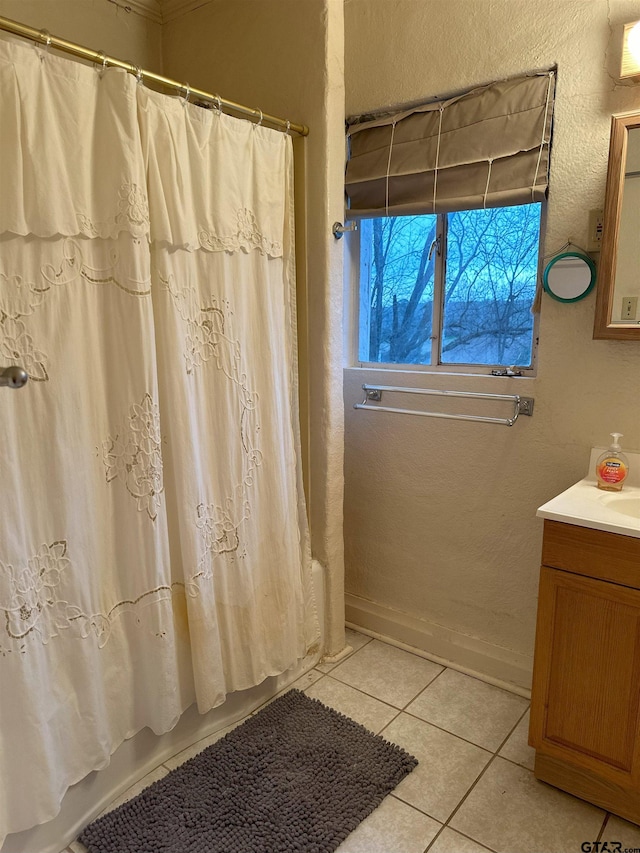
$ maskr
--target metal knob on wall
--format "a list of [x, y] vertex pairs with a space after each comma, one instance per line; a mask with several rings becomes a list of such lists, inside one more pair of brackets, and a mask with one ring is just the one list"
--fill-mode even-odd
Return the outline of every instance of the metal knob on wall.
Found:
[[0, 370], [0, 387], [21, 388], [25, 385], [29, 378], [27, 373], [23, 368], [16, 366], [10, 366]]
[[337, 221], [333, 224], [332, 228], [332, 232], [336, 240], [343, 238], [341, 237], [346, 233], [352, 232], [357, 230], [357, 222], [352, 221], [347, 224], [343, 224]]

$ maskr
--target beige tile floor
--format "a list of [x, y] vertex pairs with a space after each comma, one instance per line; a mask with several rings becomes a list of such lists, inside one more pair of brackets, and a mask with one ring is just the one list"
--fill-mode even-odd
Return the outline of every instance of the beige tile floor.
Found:
[[[536, 780], [532, 774], [533, 750], [527, 745], [528, 700], [385, 643], [348, 629], [347, 641], [355, 651], [344, 661], [331, 665], [320, 664], [293, 685], [411, 752], [421, 763], [338, 848], [338, 853], [499, 853], [580, 853], [583, 842], [608, 841], [620, 841], [622, 850], [640, 847], [640, 828]], [[225, 734], [227, 729], [204, 740], [166, 762], [108, 807], [114, 808]], [[76, 842], [62, 853], [83, 853], [84, 848]]]

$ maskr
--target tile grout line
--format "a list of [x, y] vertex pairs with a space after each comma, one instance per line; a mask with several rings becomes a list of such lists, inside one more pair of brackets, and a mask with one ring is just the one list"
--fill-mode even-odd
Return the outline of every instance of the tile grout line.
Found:
[[[390, 709], [396, 712], [392, 718], [378, 731], [373, 733], [380, 736], [381, 736], [384, 731], [399, 715], [403, 713], [403, 709], [392, 705], [367, 692], [353, 686], [334, 677], [333, 681], [341, 685], [349, 688], [384, 705]], [[329, 673], [325, 676], [328, 678], [332, 678], [332, 677]], [[315, 682], [310, 686], [312, 687], [319, 682]]]
[[[455, 828], [450, 827], [450, 823], [469, 796], [474, 789], [498, 756], [497, 753], [494, 753], [479, 774], [465, 794], [444, 823], [438, 835], [446, 828], [448, 827], [452, 829], [452, 831], [459, 832]], [[486, 847], [486, 845], [477, 839], [472, 838], [471, 840]], [[491, 848], [486, 848], [494, 853]], [[432, 843], [436, 841], [435, 837]]]
[[512, 735], [517, 727], [522, 721], [530, 709], [530, 702], [507, 735], [500, 744], [497, 749], [495, 753], [497, 755]]
[[[410, 699], [404, 707], [399, 709], [397, 714], [389, 720], [389, 721], [386, 725], [382, 727], [378, 733], [381, 737], [383, 731], [387, 728], [402, 714], [406, 714], [409, 706], [416, 698], [434, 682], [439, 675], [441, 675], [445, 668], [443, 668], [442, 672], [437, 672], [431, 680], [412, 698], [414, 699]], [[433, 820], [437, 819], [417, 808], [417, 806], [412, 806], [420, 812]], [[395, 705], [390, 705], [389, 708], [395, 708]], [[377, 701], [382, 702], [381, 698]], [[396, 797], [396, 799], [400, 799], [400, 797]], [[419, 720], [419, 717], [414, 718]], [[354, 690], [358, 690], [355, 687]], [[409, 802], [407, 805], [411, 805]], [[366, 695], [369, 696], [368, 692]], [[371, 698], [375, 698], [375, 696]], [[413, 716], [412, 714], [409, 716]], [[421, 722], [425, 722], [424, 720]], [[404, 802], [404, 800], [401, 801]], [[440, 823], [440, 821], [437, 822]]]
[[523, 698], [530, 702], [531, 698], [530, 691], [525, 688], [521, 688], [516, 684], [500, 679], [490, 680], [477, 671], [470, 671], [465, 668], [459, 668], [452, 662], [431, 654], [427, 651], [396, 640], [392, 637], [374, 632], [370, 634], [364, 634], [364, 629], [360, 627], [351, 628], [351, 623], [347, 623], [347, 628], [377, 641], [382, 644], [401, 650], [415, 657], [432, 662], [434, 664], [474, 679], [503, 691]]
[[[492, 753], [488, 750], [483, 750], [492, 755], [487, 764], [480, 773], [467, 793], [462, 799], [456, 808], [445, 822], [440, 821], [432, 815], [416, 806], [407, 802], [400, 797], [391, 793], [396, 799], [400, 800], [403, 804], [408, 805], [420, 813], [433, 820], [441, 825], [433, 838], [424, 849], [423, 853], [426, 853], [435, 843], [438, 838], [448, 826], [449, 822], [456, 812], [468, 794], [477, 783], [495, 757], [497, 753]], [[431, 725], [435, 728], [454, 737], [460, 737], [410, 713], [406, 710], [410, 704], [439, 678], [450, 667], [443, 667], [441, 671], [434, 676], [422, 690], [421, 690], [401, 708], [391, 721], [382, 729], [380, 734], [398, 718], [403, 713], [421, 722]], [[528, 706], [499, 747], [500, 750], [528, 710]], [[463, 738], [458, 738], [479, 749], [485, 749], [470, 741], [467, 741]], [[475, 842], [475, 839], [470, 838], [463, 833], [459, 833], [470, 840]], [[492, 853], [496, 853], [490, 848], [485, 848]]]
[[[489, 747], [483, 746], [460, 735], [442, 727], [437, 724], [422, 718], [408, 711], [404, 710], [400, 712], [414, 719], [427, 724], [468, 744], [484, 751], [492, 755], [498, 755], [495, 751]], [[499, 749], [501, 749], [506, 740], [500, 743]], [[520, 766], [516, 762], [510, 762]]]
[[[447, 820], [445, 826], [449, 823], [472, 791], [476, 786], [481, 777], [485, 774], [486, 770], [492, 765], [495, 759], [499, 757], [502, 758], [499, 754], [500, 751], [512, 735], [526, 714], [529, 709], [529, 706], [521, 715], [493, 754], [492, 757], [467, 792], [463, 797]], [[522, 766], [515, 763], [515, 762], [510, 762], [518, 766]]]
[[[430, 686], [434, 683], [441, 674], [446, 671], [447, 667], [442, 667], [441, 671], [434, 676], [413, 698], [409, 700], [403, 708], [401, 708], [391, 721], [382, 729], [381, 733], [398, 718], [401, 714], [405, 713], [414, 719], [421, 720], [405, 710], [410, 704]], [[403, 800], [398, 796], [394, 797], [407, 805], [408, 805], [427, 817], [441, 824], [435, 835], [424, 849], [423, 853], [427, 853], [427, 850], [432, 846], [443, 831], [446, 825], [425, 811], [414, 805]], [[390, 795], [394, 796], [393, 791]], [[421, 722], [427, 722], [422, 719]]]
[[433, 846], [438, 838], [443, 832], [445, 829], [449, 829], [450, 831], [455, 833], [470, 841], [475, 845], [479, 844], [489, 853], [498, 853], [492, 848], [488, 847], [465, 833], [457, 829], [455, 829], [447, 825], [443, 825], [436, 835], [422, 853], [427, 853]]
[[[489, 768], [499, 756], [499, 752], [503, 747], [527, 713], [529, 707], [528, 705], [502, 741], [485, 766], [444, 823], [439, 831], [432, 841], [424, 851], [426, 853], [445, 829], [448, 827], [457, 832], [459, 831], [450, 826], [450, 823], [471, 793], [485, 774]], [[486, 846], [484, 843], [469, 836], [464, 836], [477, 843]], [[487, 850], [492, 850], [492, 848], [487, 848]], [[463, 835], [465, 833], [458, 833]]]
[[[496, 751], [481, 745], [447, 729], [431, 721], [419, 717], [414, 713], [407, 711], [408, 706], [413, 703], [418, 696], [432, 685], [437, 679], [449, 667], [445, 667], [442, 672], [437, 674], [415, 697], [408, 702], [384, 728], [391, 724], [402, 712], [414, 719], [427, 724], [443, 732], [459, 739], [468, 744], [491, 754], [497, 755], [520, 723], [530, 708], [529, 703], [506, 736], [500, 743]], [[518, 762], [510, 761], [517, 766], [524, 767], [517, 763]], [[378, 698], [371, 695], [371, 698]], [[372, 694], [364, 694], [369, 696]], [[359, 688], [352, 688], [357, 690]], [[505, 760], [511, 760], [505, 758]]]
[[[402, 713], [406, 713], [410, 716], [414, 717], [416, 719], [420, 719], [413, 715], [409, 715], [406, 709], [415, 699], [435, 681], [441, 674], [445, 671], [446, 667], [443, 667], [442, 671], [436, 674], [419, 692], [402, 707], [398, 710], [394, 717], [383, 727], [378, 734], [382, 735], [382, 732], [396, 720]], [[425, 812], [421, 812], [428, 817], [433, 817]], [[395, 709], [398, 706], [388, 706]], [[378, 698], [373, 696], [370, 698]], [[379, 702], [383, 700], [378, 699]], [[419, 812], [423, 810], [418, 809]], [[370, 695], [369, 693], [364, 695]], [[346, 686], [351, 686], [350, 684]], [[356, 687], [352, 689], [357, 689]], [[364, 692], [363, 690], [359, 692]], [[383, 704], [388, 704], [387, 702]], [[425, 720], [421, 722], [426, 722]]]
[[403, 799], [399, 796], [394, 793], [395, 788], [387, 795], [399, 802], [431, 820], [436, 823], [441, 824], [442, 822], [436, 818], [426, 812], [415, 805]]
[[607, 811], [605, 815], [604, 819], [596, 840], [598, 843], [602, 837], [612, 815], [613, 814]]
[[[337, 681], [346, 686], [351, 687], [366, 695], [402, 712], [425, 690], [432, 685], [435, 680], [442, 674], [442, 672], [436, 673], [427, 683], [424, 687], [420, 688], [416, 694], [403, 706], [392, 705], [388, 702], [360, 688], [356, 687], [352, 684], [341, 679], [333, 674], [333, 670], [325, 675], [327, 675]], [[444, 667], [442, 671], [448, 668]]]
[[[450, 823], [487, 771], [497, 758], [507, 761], [515, 766], [523, 768], [529, 772], [534, 772], [508, 758], [499, 754], [500, 751], [512, 735], [517, 727], [525, 716], [529, 708], [527, 708], [520, 717], [509, 733], [504, 739], [487, 764], [458, 804], [424, 852], [425, 853], [430, 849], [441, 834], [447, 827], [477, 843], [486, 846], [484, 843], [453, 828]], [[603, 821], [597, 837], [598, 842], [601, 838], [612, 814], [605, 811]], [[487, 848], [487, 850], [492, 850], [492, 848]]]

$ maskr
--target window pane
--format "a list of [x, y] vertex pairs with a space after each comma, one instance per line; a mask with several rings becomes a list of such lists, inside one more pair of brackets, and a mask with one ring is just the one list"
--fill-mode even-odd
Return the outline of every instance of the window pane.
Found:
[[407, 217], [386, 217], [361, 221], [361, 268], [360, 273], [361, 295], [359, 357], [361, 361], [391, 363], [429, 364], [431, 359], [434, 268], [437, 252], [429, 252], [436, 236], [437, 217], [433, 215]]
[[445, 364], [473, 364], [530, 366], [532, 362], [533, 316], [530, 311], [536, 288], [541, 205], [537, 203], [511, 207], [457, 212], [448, 215], [447, 255], [445, 281], [443, 330], [441, 361]]

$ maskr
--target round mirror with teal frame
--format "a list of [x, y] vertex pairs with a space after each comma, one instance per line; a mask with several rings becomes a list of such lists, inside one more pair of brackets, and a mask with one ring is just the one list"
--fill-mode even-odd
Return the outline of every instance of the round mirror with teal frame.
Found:
[[568, 303], [579, 301], [588, 295], [594, 287], [596, 280], [596, 268], [592, 259], [585, 254], [573, 251], [568, 251], [557, 255], [546, 265], [543, 274], [543, 286], [546, 293], [559, 302]]

